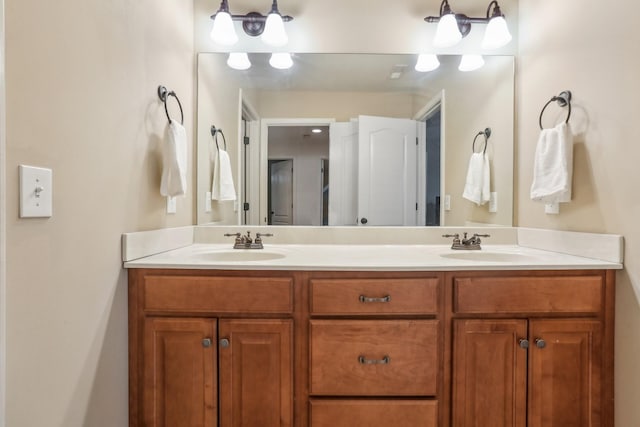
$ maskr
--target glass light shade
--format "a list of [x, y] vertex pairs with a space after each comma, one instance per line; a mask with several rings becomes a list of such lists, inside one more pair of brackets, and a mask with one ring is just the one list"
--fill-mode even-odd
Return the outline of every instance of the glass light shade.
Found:
[[435, 54], [419, 54], [417, 62], [415, 66], [415, 70], [419, 72], [427, 72], [432, 71], [436, 69], [440, 66], [440, 62]]
[[284, 23], [281, 16], [277, 13], [270, 13], [267, 17], [264, 30], [261, 37], [264, 43], [273, 46], [283, 46], [287, 44], [288, 38], [284, 27]]
[[229, 13], [220, 11], [216, 15], [214, 19], [213, 26], [210, 36], [213, 41], [218, 44], [228, 46], [235, 44], [238, 41], [238, 37], [236, 33], [231, 15]]
[[435, 38], [433, 43], [435, 47], [445, 48], [446, 47], [450, 47], [458, 43], [463, 38], [458, 27], [455, 15], [451, 13], [443, 15], [440, 19], [437, 26]]
[[476, 70], [480, 68], [485, 64], [484, 60], [482, 56], [477, 54], [464, 54], [462, 58], [458, 68], [461, 71], [465, 72], [472, 71]]
[[232, 68], [238, 70], [245, 70], [251, 68], [251, 63], [246, 52], [234, 52], [230, 53], [227, 61], [227, 65]]
[[279, 69], [288, 69], [293, 66], [293, 62], [290, 53], [273, 53], [269, 61], [270, 65], [274, 68]]
[[510, 33], [505, 19], [501, 15], [490, 19], [489, 23], [488, 23], [482, 43], [482, 48], [487, 49], [497, 49], [507, 44], [511, 41], [512, 37]]

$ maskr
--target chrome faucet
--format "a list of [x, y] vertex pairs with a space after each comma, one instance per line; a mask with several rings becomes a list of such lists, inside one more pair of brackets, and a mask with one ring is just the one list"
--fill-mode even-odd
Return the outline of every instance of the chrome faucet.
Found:
[[480, 250], [481, 238], [490, 237], [490, 234], [479, 234], [475, 233], [469, 238], [467, 238], [468, 232], [463, 232], [463, 237], [461, 240], [459, 233], [442, 235], [442, 237], [453, 238], [451, 249], [456, 250]]
[[241, 232], [233, 233], [225, 233], [224, 236], [227, 237], [235, 237], [233, 249], [262, 249], [264, 248], [262, 240], [262, 237], [271, 237], [274, 235], [270, 233], [256, 233], [255, 241], [250, 235], [251, 231], [247, 231], [246, 235], [241, 235]]

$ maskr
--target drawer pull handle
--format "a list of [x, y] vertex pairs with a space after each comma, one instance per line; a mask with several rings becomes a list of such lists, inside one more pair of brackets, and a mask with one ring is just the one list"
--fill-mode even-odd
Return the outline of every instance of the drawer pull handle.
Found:
[[363, 296], [365, 295], [360, 295], [359, 298], [360, 302], [365, 303], [387, 303], [391, 302], [391, 296], [389, 295], [386, 296], [381, 298], [369, 297]]
[[381, 359], [377, 360], [378, 359], [368, 359], [364, 356], [360, 355], [358, 358], [360, 364], [365, 365], [385, 364], [389, 364], [390, 362], [390, 358], [389, 356], [385, 356]]

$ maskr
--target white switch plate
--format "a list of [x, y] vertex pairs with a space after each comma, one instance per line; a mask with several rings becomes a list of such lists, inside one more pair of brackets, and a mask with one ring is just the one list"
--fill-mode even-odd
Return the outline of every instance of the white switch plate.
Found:
[[444, 198], [444, 210], [446, 211], [450, 211], [451, 209], [451, 196], [447, 194]]
[[176, 197], [168, 196], [167, 197], [167, 214], [175, 214], [177, 210], [177, 208]]
[[20, 187], [20, 218], [52, 217], [52, 170], [47, 168], [43, 168], [24, 165], [19, 165]]
[[545, 204], [545, 213], [548, 214], [559, 214], [559, 203], [549, 203]]
[[492, 213], [496, 213], [498, 208], [498, 193], [496, 192], [491, 192], [490, 194], [489, 207], [489, 212]]
[[212, 211], [212, 193], [209, 191], [207, 191], [205, 197], [205, 212], [209, 213], [210, 212]]

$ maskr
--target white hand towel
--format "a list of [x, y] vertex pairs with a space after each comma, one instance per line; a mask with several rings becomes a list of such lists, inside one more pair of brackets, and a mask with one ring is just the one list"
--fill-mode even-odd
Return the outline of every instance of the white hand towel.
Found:
[[173, 196], [184, 195], [187, 190], [187, 142], [186, 131], [184, 127], [176, 121], [172, 121], [168, 126], [165, 135], [163, 147], [163, 171], [161, 181], [160, 192], [162, 196]]
[[573, 151], [573, 137], [570, 127], [567, 123], [562, 123], [554, 128], [542, 130], [536, 147], [534, 161], [533, 180], [530, 195], [532, 200], [541, 201], [545, 203], [562, 203], [571, 201], [572, 183]]
[[217, 154], [215, 156], [214, 163], [212, 189], [211, 196], [212, 200], [224, 201], [231, 200], [236, 200], [236, 194], [234, 186], [233, 178], [230, 159], [228, 153], [222, 149], [216, 150]]
[[463, 197], [475, 203], [479, 206], [484, 204], [490, 200], [490, 169], [488, 156], [484, 153], [473, 153], [470, 159], [466, 180], [466, 182], [463, 193]]

